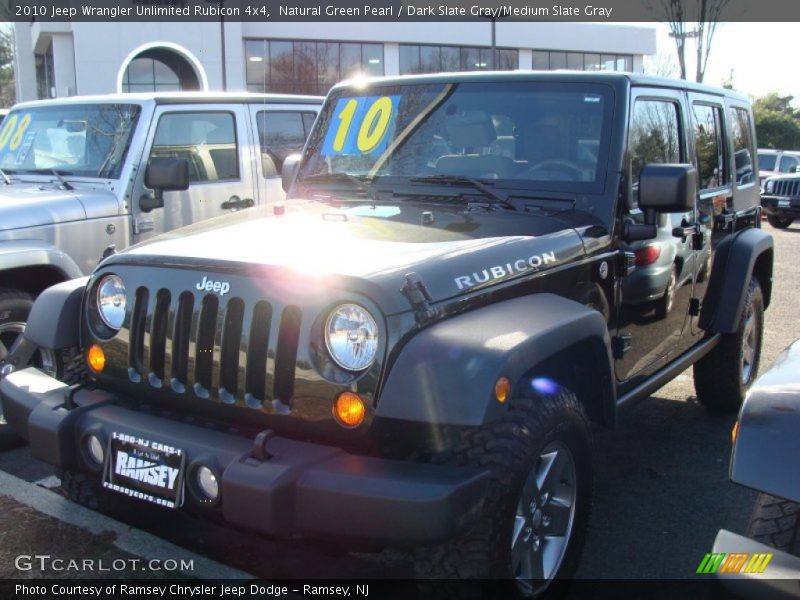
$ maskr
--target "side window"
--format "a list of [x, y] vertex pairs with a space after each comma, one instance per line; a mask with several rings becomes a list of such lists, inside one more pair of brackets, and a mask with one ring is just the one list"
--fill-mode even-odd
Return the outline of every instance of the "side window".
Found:
[[791, 173], [794, 166], [796, 168], [800, 162], [796, 157], [789, 155], [783, 155], [781, 158], [779, 171], [783, 173]]
[[638, 181], [642, 168], [649, 163], [681, 163], [681, 134], [679, 114], [677, 104], [668, 100], [657, 100], [643, 99], [635, 101], [629, 133], [629, 151], [631, 158], [632, 183], [634, 206], [638, 203]]
[[315, 113], [307, 112], [279, 111], [262, 111], [257, 114], [257, 126], [261, 152], [263, 172], [265, 176], [274, 176], [279, 174], [284, 160], [288, 155], [301, 152], [311, 127], [316, 117]]
[[759, 154], [758, 157], [760, 170], [769, 171], [774, 171], [776, 166], [777, 155], [773, 154]]
[[150, 157], [163, 157], [186, 158], [189, 162], [189, 182], [198, 183], [239, 179], [239, 166], [234, 115], [226, 112], [186, 112], [184, 113], [168, 113], [161, 116], [158, 123]]
[[731, 130], [733, 138], [735, 173], [735, 177], [737, 185], [744, 185], [755, 181], [752, 158], [755, 152], [751, 131], [751, 122], [749, 112], [741, 108], [732, 108], [730, 112], [731, 122]]
[[696, 157], [700, 190], [712, 189], [725, 185], [727, 181], [724, 165], [721, 108], [700, 104], [693, 104]]

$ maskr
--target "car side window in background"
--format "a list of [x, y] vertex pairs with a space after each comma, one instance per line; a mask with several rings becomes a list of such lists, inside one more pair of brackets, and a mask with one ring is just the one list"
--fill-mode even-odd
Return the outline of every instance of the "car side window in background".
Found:
[[796, 157], [789, 155], [782, 155], [780, 162], [779, 171], [782, 173], [788, 173], [792, 172], [792, 167], [796, 168], [800, 162]]
[[755, 152], [755, 149], [751, 132], [751, 122], [749, 112], [741, 108], [732, 108], [730, 112], [731, 122], [731, 128], [733, 139], [734, 155], [735, 177], [737, 185], [744, 185], [755, 181], [752, 158]]
[[711, 189], [721, 187], [728, 182], [723, 156], [722, 121], [720, 108], [701, 104], [693, 104], [696, 156], [698, 172], [698, 182], [700, 190]]
[[777, 155], [771, 154], [759, 154], [758, 157], [760, 170], [769, 171], [774, 171], [776, 165], [777, 159]]
[[232, 180], [239, 179], [238, 155], [234, 115], [226, 112], [186, 112], [163, 114], [159, 120], [150, 157], [163, 157], [186, 158], [189, 162], [189, 180], [194, 183]]
[[677, 104], [668, 100], [641, 99], [635, 102], [629, 134], [629, 151], [631, 158], [631, 177], [634, 206], [638, 205], [638, 181], [642, 168], [649, 163], [681, 163], [681, 133], [679, 113]]
[[273, 111], [262, 111], [257, 114], [257, 126], [261, 152], [264, 177], [275, 176], [279, 174], [284, 160], [288, 155], [301, 152], [316, 116], [311, 112]]

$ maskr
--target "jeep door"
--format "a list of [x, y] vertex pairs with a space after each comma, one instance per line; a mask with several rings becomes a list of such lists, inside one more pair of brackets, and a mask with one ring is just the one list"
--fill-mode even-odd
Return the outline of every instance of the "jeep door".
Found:
[[253, 171], [252, 145], [250, 141], [248, 115], [244, 105], [219, 104], [169, 104], [157, 106], [143, 156], [144, 167], [150, 159], [158, 157], [183, 158], [189, 162], [189, 188], [184, 191], [164, 191], [164, 206], [148, 212], [141, 209], [140, 198], [154, 194], [144, 183], [146, 168], [139, 169], [134, 194], [134, 232], [137, 241], [196, 222], [254, 205], [256, 192]]
[[250, 104], [249, 108], [252, 130], [256, 139], [254, 150], [256, 161], [258, 200], [259, 204], [282, 202], [285, 198], [285, 193], [282, 187], [281, 170], [285, 158], [291, 154], [300, 153], [315, 121], [319, 107], [314, 105], [272, 104], [268, 105]]
[[[621, 281], [619, 288], [617, 346], [615, 367], [617, 378], [622, 381], [652, 373], [689, 344], [685, 332], [694, 276], [695, 251], [683, 241], [672, 236], [672, 226], [693, 221], [693, 214], [681, 215], [659, 215], [658, 236], [651, 240], [624, 245], [623, 249], [636, 255], [636, 270]], [[630, 183], [622, 219], [643, 223], [645, 218], [638, 206], [638, 179], [643, 166], [653, 163], [692, 163], [689, 141], [686, 134], [689, 117], [687, 113], [684, 93], [679, 90], [648, 88], [634, 88], [631, 98], [627, 169]]]

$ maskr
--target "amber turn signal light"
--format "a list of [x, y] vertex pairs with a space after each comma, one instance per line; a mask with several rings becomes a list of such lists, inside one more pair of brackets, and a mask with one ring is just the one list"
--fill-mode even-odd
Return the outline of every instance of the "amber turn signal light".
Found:
[[495, 385], [495, 396], [497, 401], [502, 404], [506, 402], [510, 396], [511, 392], [511, 383], [509, 379], [505, 377], [500, 377], [497, 381]]
[[731, 432], [731, 436], [732, 444], [734, 444], [735, 446], [738, 437], [739, 427], [739, 422], [737, 421], [734, 425]]
[[366, 409], [363, 399], [356, 393], [347, 391], [339, 394], [334, 401], [333, 410], [334, 416], [342, 427], [352, 428], [356, 427], [363, 422], [366, 414]]
[[96, 373], [101, 373], [105, 367], [106, 359], [103, 349], [99, 345], [95, 344], [90, 346], [87, 352], [87, 362], [90, 369]]

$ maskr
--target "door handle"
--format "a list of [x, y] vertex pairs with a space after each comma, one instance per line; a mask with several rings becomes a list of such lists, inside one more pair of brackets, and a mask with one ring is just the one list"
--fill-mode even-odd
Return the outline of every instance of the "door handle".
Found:
[[233, 195], [226, 201], [221, 204], [221, 209], [237, 209], [248, 208], [254, 206], [254, 200], [250, 198], [242, 199], [235, 195]]

